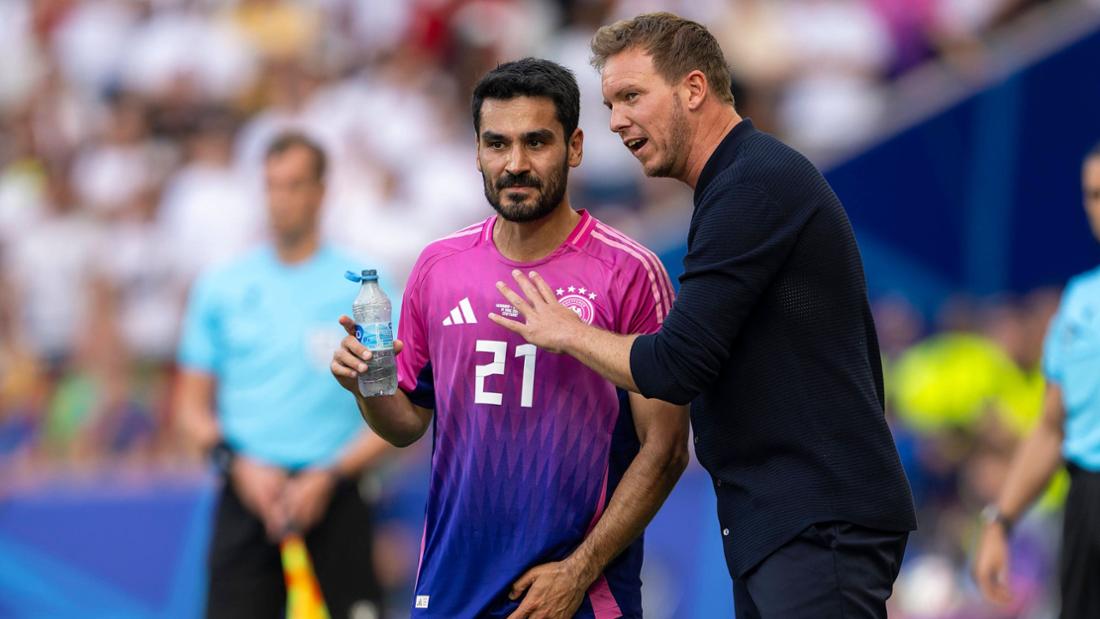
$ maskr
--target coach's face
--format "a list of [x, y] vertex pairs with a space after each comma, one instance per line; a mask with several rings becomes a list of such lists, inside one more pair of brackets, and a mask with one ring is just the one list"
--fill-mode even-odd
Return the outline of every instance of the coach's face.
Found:
[[605, 105], [611, 110], [610, 129], [619, 135], [624, 144], [639, 161], [648, 176], [681, 178], [686, 172], [691, 130], [678, 89], [655, 70], [651, 56], [639, 48], [630, 48], [607, 59], [602, 74], [602, 89]]
[[279, 240], [291, 242], [314, 230], [324, 194], [324, 184], [318, 176], [313, 153], [305, 147], [293, 147], [283, 152], [270, 156], [265, 163], [265, 180], [270, 224], [275, 235]]
[[477, 166], [483, 177], [486, 198], [504, 219], [515, 222], [535, 221], [548, 215], [564, 201], [569, 167], [579, 166], [582, 156], [583, 134], [578, 127], [567, 140], [552, 100], [548, 98], [522, 96], [510, 99], [485, 99], [480, 114], [480, 133], [477, 137]]
[[1100, 241], [1100, 156], [1092, 156], [1085, 161], [1082, 176], [1084, 204], [1094, 236]]

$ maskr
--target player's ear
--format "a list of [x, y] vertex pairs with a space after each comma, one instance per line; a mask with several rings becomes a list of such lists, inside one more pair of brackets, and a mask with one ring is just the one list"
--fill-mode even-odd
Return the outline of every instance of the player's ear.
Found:
[[474, 135], [475, 139], [475, 146], [474, 151], [476, 158], [476, 165], [479, 172], [483, 172], [480, 157], [480, 150], [481, 140], [480, 135], [478, 129], [475, 129]]
[[570, 167], [578, 167], [583, 157], [583, 130], [578, 127], [575, 129], [568, 142], [569, 149], [568, 152], [568, 163]]

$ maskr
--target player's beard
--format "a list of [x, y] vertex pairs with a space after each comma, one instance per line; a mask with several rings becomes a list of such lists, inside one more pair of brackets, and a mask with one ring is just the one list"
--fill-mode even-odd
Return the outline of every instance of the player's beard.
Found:
[[[528, 172], [516, 175], [506, 172], [494, 183], [485, 172], [482, 172], [485, 195], [490, 204], [505, 220], [516, 223], [525, 223], [539, 220], [549, 215], [564, 199], [567, 186], [568, 162], [566, 158], [558, 170], [553, 171], [544, 180]], [[508, 187], [531, 187], [537, 190], [537, 197], [517, 202], [510, 197], [507, 191]]]

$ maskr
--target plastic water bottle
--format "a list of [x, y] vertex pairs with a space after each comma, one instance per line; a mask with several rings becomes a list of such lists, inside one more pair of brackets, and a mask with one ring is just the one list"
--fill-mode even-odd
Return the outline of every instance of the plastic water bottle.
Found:
[[345, 274], [346, 278], [354, 282], [361, 282], [360, 291], [353, 303], [353, 316], [356, 323], [356, 337], [372, 354], [372, 358], [367, 362], [368, 370], [358, 376], [359, 391], [365, 397], [392, 395], [397, 390], [396, 370], [393, 349], [392, 318], [392, 304], [379, 285], [376, 269], [364, 270], [359, 274], [349, 271]]

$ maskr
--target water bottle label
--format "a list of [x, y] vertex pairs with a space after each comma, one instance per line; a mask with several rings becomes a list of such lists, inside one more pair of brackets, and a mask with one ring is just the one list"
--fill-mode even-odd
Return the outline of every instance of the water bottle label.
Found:
[[388, 322], [384, 323], [374, 323], [363, 325], [357, 324], [355, 330], [355, 335], [359, 342], [363, 344], [368, 350], [381, 350], [393, 348], [392, 324]]

